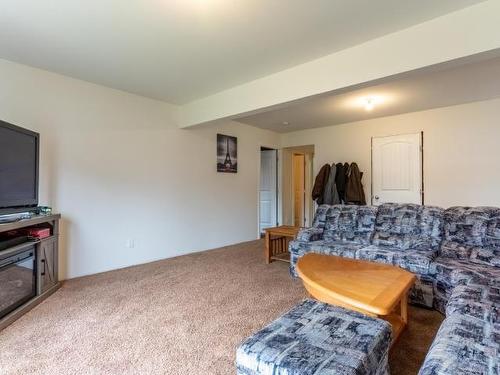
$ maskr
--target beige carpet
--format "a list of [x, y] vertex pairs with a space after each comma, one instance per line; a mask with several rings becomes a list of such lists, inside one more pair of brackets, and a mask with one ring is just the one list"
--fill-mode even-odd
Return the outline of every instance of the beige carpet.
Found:
[[[291, 282], [286, 264], [280, 262], [264, 265], [261, 240], [238, 245], [68, 281], [64, 283], [60, 291], [0, 333], [0, 374], [9, 374], [234, 374], [235, 349], [240, 341], [288, 309], [305, 296], [300, 282]], [[401, 338], [391, 355], [392, 375], [416, 374], [442, 318], [439, 313], [413, 307], [410, 311], [411, 327]]]

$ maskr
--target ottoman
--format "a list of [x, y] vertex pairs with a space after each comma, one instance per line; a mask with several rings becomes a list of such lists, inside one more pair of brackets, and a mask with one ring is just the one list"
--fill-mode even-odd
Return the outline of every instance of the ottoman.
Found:
[[324, 374], [347, 375], [351, 374], [382, 375], [389, 374], [388, 363], [388, 353], [391, 341], [391, 327], [389, 323], [381, 319], [366, 316], [360, 313], [310, 299], [306, 299], [276, 320], [244, 341], [237, 349], [236, 358], [237, 374], [244, 375], [268, 374], [273, 375], [319, 375]]

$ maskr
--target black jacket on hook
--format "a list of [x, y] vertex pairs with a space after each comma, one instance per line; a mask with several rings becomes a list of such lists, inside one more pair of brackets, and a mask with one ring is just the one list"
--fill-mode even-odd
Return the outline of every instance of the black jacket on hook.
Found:
[[338, 193], [341, 203], [345, 203], [346, 178], [346, 169], [344, 168], [344, 164], [340, 163], [336, 163], [336, 176], [335, 180]]

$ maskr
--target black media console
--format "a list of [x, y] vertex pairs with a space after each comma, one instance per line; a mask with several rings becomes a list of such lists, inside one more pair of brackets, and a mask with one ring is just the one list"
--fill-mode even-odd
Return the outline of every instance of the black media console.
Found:
[[[8, 223], [0, 224], [0, 330], [6, 327], [57, 290], [60, 286], [58, 275], [59, 215], [55, 214], [49, 215], [36, 215], [30, 218]], [[23, 234], [26, 230], [40, 227], [50, 229], [50, 236], [42, 239], [36, 239]]]

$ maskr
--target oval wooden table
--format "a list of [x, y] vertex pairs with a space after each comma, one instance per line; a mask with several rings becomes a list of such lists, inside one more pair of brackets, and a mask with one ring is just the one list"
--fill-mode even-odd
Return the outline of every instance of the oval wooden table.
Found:
[[297, 271], [306, 289], [311, 296], [323, 302], [344, 307], [361, 312], [367, 315], [383, 318], [392, 325], [394, 343], [408, 323], [407, 306], [408, 292], [415, 282], [415, 275], [405, 270], [395, 266], [328, 255], [309, 253], [299, 259], [297, 265]]

